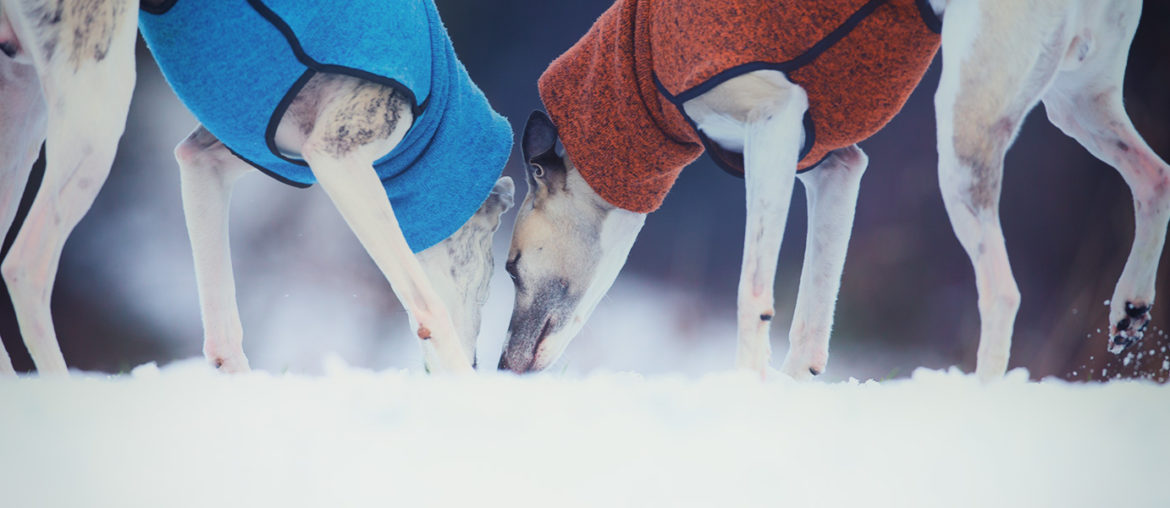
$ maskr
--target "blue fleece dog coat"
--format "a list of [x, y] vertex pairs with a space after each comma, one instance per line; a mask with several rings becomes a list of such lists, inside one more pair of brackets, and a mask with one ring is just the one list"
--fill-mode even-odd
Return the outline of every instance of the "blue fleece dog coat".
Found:
[[494, 111], [458, 60], [432, 0], [358, 0], [343, 2], [308, 0], [181, 0], [161, 9], [143, 9], [139, 27], [163, 73], [181, 100], [205, 127], [240, 158], [285, 183], [306, 188], [316, 180], [305, 162], [282, 155], [274, 142], [275, 131], [288, 105], [313, 75], [320, 72], [350, 75], [396, 88], [412, 101], [415, 119], [408, 133], [393, 151], [374, 164], [412, 251], [421, 251], [452, 235], [477, 211], [491, 191], [511, 152], [512, 132], [507, 121]]

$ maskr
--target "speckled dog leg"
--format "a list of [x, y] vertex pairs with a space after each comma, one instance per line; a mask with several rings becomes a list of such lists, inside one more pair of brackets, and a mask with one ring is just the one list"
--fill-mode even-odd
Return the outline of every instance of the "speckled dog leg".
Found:
[[1170, 213], [1170, 167], [1153, 151], [1134, 127], [1125, 111], [1122, 98], [1123, 80], [1129, 47], [1138, 22], [1141, 5], [1139, 0], [1086, 4], [1081, 26], [1076, 30], [1062, 69], [1044, 101], [1050, 120], [1094, 155], [1117, 170], [1131, 189], [1135, 214], [1135, 236], [1131, 251], [1111, 299], [1109, 350], [1117, 354], [1141, 340], [1150, 320], [1149, 312], [1154, 302], [1158, 263], [1163, 250]]
[[774, 100], [761, 103], [748, 117], [745, 150], [747, 213], [744, 254], [738, 292], [738, 329], [737, 367], [766, 375], [771, 353], [770, 327], [774, 314], [774, 278], [794, 185], [796, 168], [803, 139], [802, 117], [808, 107], [807, 96], [799, 87], [790, 87], [781, 91]]

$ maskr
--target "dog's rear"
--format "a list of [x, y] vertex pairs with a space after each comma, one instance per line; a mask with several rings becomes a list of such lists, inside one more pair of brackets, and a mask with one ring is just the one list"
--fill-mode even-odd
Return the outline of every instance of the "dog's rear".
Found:
[[[34, 95], [33, 86], [45, 93], [43, 115], [28, 111], [33, 120], [27, 136], [4, 137], [5, 150], [31, 151], [30, 145], [39, 145], [47, 136], [44, 180], [22, 229], [2, 267], [26, 345], [40, 372], [61, 374], [67, 369], [57, 343], [49, 309], [52, 288], [65, 239], [90, 207], [107, 176], [123, 129], [135, 78], [133, 45], [136, 37], [137, 2], [130, 0], [53, 1], [47, 0], [4, 0], [2, 5], [8, 28], [4, 42], [5, 52], [32, 63], [37, 80], [28, 79], [26, 70], [13, 70], [15, 62], [6, 62], [14, 74], [25, 77], [6, 84], [3, 92], [5, 129], [26, 127], [7, 123], [9, 106]], [[4, 195], [20, 196], [32, 161], [22, 157], [18, 168], [5, 168]], [[0, 224], [11, 224], [16, 201], [5, 201]], [[43, 122], [44, 130], [35, 129]]]
[[955, 232], [974, 263], [982, 322], [978, 371], [991, 375], [1003, 372], [1007, 365], [1012, 329], [1020, 296], [1012, 275], [997, 215], [1004, 157], [1028, 111], [1043, 100], [1050, 121], [1100, 159], [1115, 168], [1130, 186], [1135, 200], [1136, 224], [1133, 248], [1114, 293], [1109, 316], [1111, 328], [1110, 350], [1117, 354], [1140, 339], [1148, 323], [1156, 273], [1170, 215], [1170, 168], [1146, 144], [1125, 113], [1121, 94], [1128, 51], [1141, 13], [1141, 0], [1032, 1], [1026, 2], [952, 0], [947, 7], [948, 16], [967, 22], [950, 24], [943, 32], [943, 72], [936, 99], [939, 133], [940, 183]]

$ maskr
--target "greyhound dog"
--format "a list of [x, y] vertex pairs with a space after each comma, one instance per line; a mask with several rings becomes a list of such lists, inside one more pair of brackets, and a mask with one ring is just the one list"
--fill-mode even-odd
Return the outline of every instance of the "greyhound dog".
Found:
[[[852, 12], [817, 15], [842, 22], [822, 29], [829, 44], [812, 48], [825, 56], [795, 55], [792, 66], [748, 63], [732, 74], [710, 66], [711, 58], [657, 44], [672, 32], [640, 17], [636, 33], [648, 33], [651, 40], [606, 46], [604, 16], [578, 47], [654, 48], [653, 62], [632, 61], [630, 69], [654, 68], [651, 86], [625, 94], [642, 98], [636, 105], [655, 121], [622, 130], [614, 142], [599, 146], [607, 123], [628, 127], [627, 118], [604, 117], [611, 105], [590, 109], [592, 97], [546, 71], [540, 93], [553, 118], [535, 112], [525, 129], [522, 146], [528, 169], [529, 191], [518, 213], [507, 266], [516, 286], [516, 302], [500, 367], [518, 372], [543, 369], [558, 358], [616, 278], [648, 212], [616, 201], [650, 184], [666, 189], [674, 180], [661, 161], [698, 134], [718, 161], [742, 153], [747, 193], [747, 222], [738, 300], [737, 366], [766, 375], [770, 358], [769, 329], [773, 311], [773, 281], [794, 182], [799, 178], [808, 194], [809, 235], [783, 374], [804, 380], [825, 370], [834, 310], [866, 157], [851, 138], [797, 174], [811, 137], [823, 137], [807, 120], [811, 102], [820, 94], [820, 114], [850, 119], [868, 112], [823, 101], [843, 89], [884, 90], [867, 84], [865, 71], [813, 80], [799, 73], [818, 58], [831, 58], [835, 40], [847, 40], [853, 28], [866, 26], [868, 14], [904, 6], [904, 17], [891, 10], [884, 29], [896, 33], [919, 29], [924, 20], [940, 33], [897, 48], [892, 58], [929, 58], [940, 43], [944, 68], [935, 98], [940, 189], [955, 232], [975, 270], [981, 325], [976, 374], [985, 381], [1000, 378], [1007, 368], [1013, 327], [1020, 297], [1009, 263], [998, 212], [1004, 158], [1026, 114], [1042, 100], [1050, 121], [1120, 173], [1131, 189], [1135, 205], [1136, 239], [1111, 301], [1109, 350], [1117, 354], [1143, 336], [1154, 299], [1156, 272], [1170, 217], [1170, 168], [1146, 145], [1124, 111], [1121, 92], [1128, 51], [1140, 17], [1142, 0], [918, 0], [919, 20], [908, 1], [861, 0], [850, 3]], [[685, 32], [677, 37], [698, 39], [735, 58], [759, 44], [745, 35], [678, 23], [679, 14], [656, 10], [643, 0], [618, 0], [640, 15], [669, 17], [663, 24]], [[785, 9], [727, 10], [712, 2], [699, 2], [694, 9], [714, 18], [785, 16]], [[673, 63], [681, 76], [707, 73], [716, 79], [680, 92], [660, 70]], [[567, 134], [565, 125], [596, 119], [594, 131], [578, 140]], [[821, 27], [772, 25], [761, 29], [767, 38]], [[693, 132], [657, 125], [671, 113], [688, 119]], [[652, 166], [637, 182], [622, 165]], [[662, 142], [642, 131], [649, 128], [669, 131]], [[926, 65], [918, 65], [909, 86], [916, 85]], [[576, 112], [564, 101], [584, 95]], [[726, 23], [717, 27], [747, 32], [742, 24]], [[625, 160], [608, 154], [635, 153]]]
[[[39, 373], [66, 373], [50, 314], [50, 297], [62, 249], [68, 235], [89, 208], [107, 176], [122, 133], [135, 80], [134, 53], [140, 6], [135, 0], [1, 0], [0, 31], [0, 101], [0, 154], [0, 223], [8, 227], [42, 141], [46, 143], [45, 179], [2, 270], [13, 299], [23, 337]], [[434, 107], [436, 92], [426, 99], [433, 107], [424, 111], [408, 87], [335, 68], [310, 67], [289, 94], [279, 115], [273, 112], [275, 153], [298, 160], [327, 193], [406, 308], [422, 344], [427, 370], [459, 372], [473, 369], [474, 345], [492, 267], [491, 240], [502, 215], [512, 204], [513, 184], [509, 177], [498, 178], [511, 144], [511, 128], [483, 102], [485, 119], [503, 124], [501, 157], [484, 157], [486, 185], [463, 185], [474, 192], [472, 206], [453, 212], [459, 221], [423, 248], [407, 243], [398, 203], [387, 197], [391, 187], [371, 168], [397, 149]], [[182, 200], [194, 257], [204, 330], [204, 354], [210, 363], [224, 372], [244, 372], [250, 367], [242, 348], [242, 326], [236, 302], [228, 239], [228, 209], [232, 184], [254, 167], [202, 125], [174, 149], [181, 171]], [[143, 16], [159, 15], [176, 6], [176, 12], [203, 7], [199, 1], [143, 0]], [[0, 360], [0, 374], [14, 372], [6, 352]], [[175, 69], [162, 66], [173, 86]], [[449, 51], [452, 69], [463, 70]], [[418, 8], [419, 15], [436, 17], [434, 12]], [[437, 36], [441, 55], [446, 33]], [[241, 108], [254, 98], [242, 97]]]

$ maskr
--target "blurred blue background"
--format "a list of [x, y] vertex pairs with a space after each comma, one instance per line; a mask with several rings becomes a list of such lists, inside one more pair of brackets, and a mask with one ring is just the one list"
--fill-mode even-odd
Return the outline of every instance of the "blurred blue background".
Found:
[[[67, 243], [52, 306], [62, 349], [71, 368], [118, 372], [147, 361], [165, 362], [199, 355], [202, 336], [192, 263], [181, 210], [178, 171], [171, 148], [196, 125], [164, 83], [148, 53], [140, 43], [135, 98], [113, 173], [93, 208]], [[979, 323], [972, 269], [950, 228], [937, 187], [933, 101], [940, 63], [938, 59], [901, 114], [882, 132], [860, 145], [870, 155], [840, 297], [828, 377], [884, 378], [908, 374], [914, 367], [974, 366]], [[1032, 112], [1008, 157], [1001, 208], [1008, 247], [1023, 299], [1016, 325], [1011, 366], [1029, 368], [1032, 375], [1084, 379], [1088, 373], [1165, 378], [1162, 353], [1125, 365], [1105, 353], [1106, 306], [1133, 239], [1132, 201], [1119, 175], [1048, 123], [1041, 106]], [[317, 372], [323, 356], [334, 351], [355, 366], [420, 368], [421, 357], [402, 310], [384, 280], [319, 189], [297, 190], [255, 173], [239, 185], [233, 203], [232, 244], [247, 353], [255, 369]], [[732, 367], [734, 354], [734, 305], [744, 226], [743, 182], [721, 172], [705, 157], [685, 170], [661, 210], [651, 215], [622, 276], [556, 371], [585, 372], [598, 368], [700, 373]], [[547, 64], [579, 38], [610, 2], [603, 0], [569, 2], [437, 0], [456, 48], [475, 80], [519, 133], [529, 112], [540, 107], [534, 83]], [[1128, 111], [1140, 132], [1163, 160], [1170, 156], [1170, 37], [1164, 28], [1170, 17], [1170, 3], [1149, 0], [1130, 54], [1125, 93]], [[783, 358], [804, 245], [804, 191], [796, 191], [777, 276], [774, 366]], [[496, 364], [511, 306], [512, 288], [501, 267], [514, 214], [510, 212], [496, 240], [497, 268], [479, 347], [480, 366]], [[0, 334], [19, 371], [31, 369], [6, 293], [0, 299]], [[1141, 350], [1163, 347], [1170, 338], [1157, 335], [1170, 321], [1165, 297], [1154, 307], [1154, 331]], [[518, 203], [526, 189], [516, 153], [505, 172], [517, 180]], [[1170, 295], [1170, 264], [1163, 255], [1158, 291]]]

